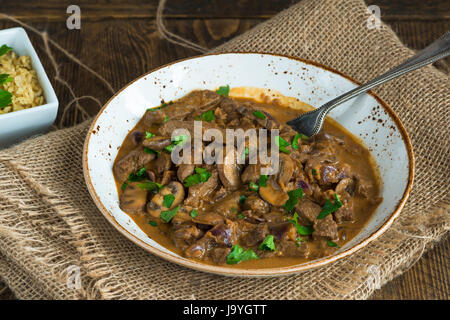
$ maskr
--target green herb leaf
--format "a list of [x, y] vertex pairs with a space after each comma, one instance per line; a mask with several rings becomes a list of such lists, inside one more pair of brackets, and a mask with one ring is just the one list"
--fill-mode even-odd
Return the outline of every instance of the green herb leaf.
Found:
[[133, 182], [138, 182], [146, 178], [147, 174], [146, 173], [146, 169], [147, 168], [143, 167], [141, 169], [136, 172], [133, 172], [129, 174], [128, 181]]
[[182, 145], [187, 142], [190, 138], [190, 136], [188, 135], [180, 135], [178, 136], [173, 137], [172, 141], [173, 141], [170, 145], [165, 147], [165, 150], [169, 152], [172, 152], [176, 145]]
[[199, 213], [198, 212], [198, 211], [194, 209], [190, 212], [190, 216], [193, 218], [197, 217]]
[[158, 226], [156, 225], [158, 224], [154, 221], [150, 221], [149, 224], [154, 227]]
[[338, 244], [337, 244], [334, 242], [330, 240], [327, 240], [327, 245], [331, 247], [339, 247]]
[[241, 195], [239, 199], [239, 203], [242, 204], [244, 204], [247, 197], [245, 195]]
[[11, 48], [6, 45], [5, 44], [1, 46], [0, 49], [0, 56], [1, 56], [14, 49]]
[[246, 216], [241, 212], [240, 211], [237, 215], [237, 218], [242, 219], [246, 219]]
[[169, 118], [167, 115], [164, 120], [164, 124], [165, 123], [169, 120]]
[[314, 230], [313, 227], [309, 226], [303, 226], [298, 223], [298, 216], [297, 212], [295, 212], [293, 218], [294, 219], [288, 219], [288, 222], [292, 223], [296, 228], [299, 235], [303, 235], [304, 236], [312, 234]]
[[147, 147], [144, 147], [144, 151], [145, 153], [159, 155], [160, 153], [160, 151], [154, 150]]
[[13, 80], [11, 76], [8, 74], [0, 74], [0, 85], [2, 85], [6, 83], [11, 82]]
[[272, 235], [267, 235], [259, 247], [260, 250], [264, 250], [275, 251], [276, 249], [276, 247], [274, 241], [274, 236]]
[[309, 137], [303, 134], [299, 133], [297, 133], [294, 137], [291, 144], [293, 149], [297, 150], [299, 147], [299, 139], [302, 139], [300, 140], [305, 141], [309, 139]]
[[259, 190], [259, 185], [253, 182], [250, 182], [249, 185], [249, 189], [256, 192]]
[[312, 172], [313, 176], [317, 176], [317, 170], [316, 169], [312, 169]]
[[149, 180], [147, 180], [140, 184], [138, 184], [138, 186], [139, 188], [144, 190], [151, 191], [159, 191], [160, 187], [161, 189], [163, 185], [160, 184]]
[[302, 242], [306, 242], [307, 240], [301, 237], [297, 237], [296, 239], [296, 243], [297, 247], [301, 247], [300, 246]]
[[202, 168], [196, 167], [195, 170], [196, 173], [189, 176], [185, 178], [184, 183], [184, 187], [188, 187], [201, 183], [208, 181], [208, 180], [212, 175], [212, 173], [207, 170]]
[[123, 191], [127, 188], [129, 183], [128, 182], [124, 182], [121, 187], [121, 191], [122, 189]]
[[268, 177], [267, 175], [260, 175], [259, 182], [259, 186], [262, 187], [267, 187], [267, 183]]
[[264, 113], [258, 110], [257, 110], [253, 112], [253, 115], [260, 119], [266, 119], [267, 117]]
[[242, 160], [245, 160], [246, 157], [249, 153], [249, 149], [246, 147], [245, 146], [244, 152], [241, 157]]
[[317, 217], [317, 219], [322, 219], [326, 217], [328, 215], [336, 211], [341, 207], [342, 207], [342, 203], [339, 198], [337, 194], [334, 195], [335, 200], [334, 201], [334, 205], [330, 200], [326, 199], [325, 202], [325, 203], [321, 211]]
[[164, 222], [169, 223], [173, 218], [176, 214], [180, 208], [180, 206], [178, 206], [174, 208], [174, 209], [166, 211], [162, 211], [160, 215], [160, 217]]
[[201, 115], [199, 120], [205, 120], [206, 122], [210, 122], [214, 120], [215, 119], [214, 112], [213, 110], [209, 110], [207, 111]]
[[156, 136], [156, 135], [150, 132], [146, 131], [145, 134], [146, 134], [145, 138], [148, 139], [152, 137]]
[[167, 208], [170, 208], [172, 205], [175, 199], [175, 196], [172, 194], [166, 194], [168, 195], [164, 195], [163, 200], [163, 206]]
[[280, 136], [277, 136], [275, 140], [276, 145], [278, 146], [280, 151], [284, 153], [290, 154], [292, 152], [285, 147], [291, 146], [290, 145], [290, 143], [285, 140]]
[[260, 259], [257, 255], [253, 250], [249, 249], [244, 250], [243, 248], [236, 244], [237, 245], [233, 245], [231, 251], [228, 255], [226, 261], [227, 264], [236, 264], [242, 261], [245, 261], [255, 259]]
[[229, 85], [225, 85], [227, 86], [220, 86], [218, 90], [216, 90], [216, 94], [217, 93], [221, 96], [228, 96], [230, 89]]
[[289, 199], [288, 199], [284, 205], [285, 209], [289, 212], [291, 212], [298, 203], [300, 198], [302, 198], [304, 193], [302, 188], [299, 188], [288, 192]]
[[8, 106], [12, 103], [12, 94], [6, 90], [0, 89], [0, 109], [2, 109]]

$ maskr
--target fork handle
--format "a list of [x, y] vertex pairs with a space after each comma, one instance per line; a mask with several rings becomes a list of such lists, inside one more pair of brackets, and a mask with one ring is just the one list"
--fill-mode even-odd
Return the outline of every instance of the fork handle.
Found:
[[325, 115], [338, 105], [346, 101], [379, 85], [396, 78], [406, 73], [410, 72], [448, 56], [450, 53], [450, 31], [448, 31], [437, 40], [406, 61], [372, 80], [356, 88], [351, 90], [340, 96], [326, 103], [318, 109], [323, 109], [322, 111]]

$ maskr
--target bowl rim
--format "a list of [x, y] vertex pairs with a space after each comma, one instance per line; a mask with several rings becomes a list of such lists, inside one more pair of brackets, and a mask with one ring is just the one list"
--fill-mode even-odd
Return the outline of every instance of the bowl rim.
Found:
[[[33, 69], [36, 73], [41, 87], [45, 95], [46, 93], [50, 99], [48, 101], [46, 98], [46, 103], [41, 105], [30, 108], [15, 111], [2, 114], [0, 114], [0, 120], [2, 120], [26, 114], [31, 114], [42, 111], [42, 109], [46, 109], [51, 110], [59, 107], [59, 102], [52, 84], [49, 79], [44, 67], [26, 31], [23, 27], [14, 27], [0, 30], [0, 38], [3, 34], [1, 33], [14, 32], [22, 34], [24, 43], [28, 43], [30, 47], [30, 51], [25, 54], [29, 56], [32, 62]], [[56, 112], [54, 117], [56, 119]]]
[[361, 85], [361, 83], [353, 78], [335, 69], [313, 61], [288, 55], [259, 52], [226, 52], [222, 53], [212, 53], [195, 56], [177, 60], [163, 65], [143, 74], [127, 84], [114, 94], [104, 105], [94, 119], [88, 131], [83, 148], [83, 171], [88, 190], [94, 202], [100, 211], [109, 222], [124, 236], [140, 247], [153, 254], [170, 262], [199, 271], [226, 276], [243, 277], [270, 277], [294, 274], [329, 264], [342, 259], [365, 247], [384, 233], [392, 224], [399, 215], [405, 204], [408, 198], [412, 188], [414, 177], [415, 163], [412, 144], [405, 128], [401, 121], [394, 111], [385, 101], [372, 91], [367, 92], [381, 105], [395, 123], [401, 134], [401, 137], [406, 147], [408, 155], [408, 182], [402, 197], [397, 203], [393, 212], [383, 225], [359, 243], [335, 255], [322, 258], [318, 260], [313, 260], [297, 265], [282, 267], [257, 269], [237, 268], [231, 268], [206, 264], [185, 258], [171, 255], [146, 243], [135, 236], [119, 224], [112, 215], [106, 208], [100, 200], [91, 181], [89, 173], [88, 158], [88, 151], [90, 138], [97, 122], [98, 118], [115, 98], [124, 90], [138, 80], [158, 70], [180, 62], [211, 56], [237, 54], [245, 54], [264, 55], [276, 57], [281, 57], [298, 61], [306, 64], [310, 64], [343, 77], [357, 85]]

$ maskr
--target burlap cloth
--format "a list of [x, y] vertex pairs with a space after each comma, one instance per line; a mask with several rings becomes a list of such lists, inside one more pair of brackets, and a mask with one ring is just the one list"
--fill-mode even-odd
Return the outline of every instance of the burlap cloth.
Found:
[[[146, 252], [127, 240], [111, 227], [94, 205], [86, 189], [81, 166], [82, 148], [90, 121], [73, 128], [58, 131], [26, 141], [14, 147], [0, 152], [0, 276], [20, 299], [76, 299], [80, 298], [131, 299], [181, 299], [185, 298], [206, 299], [363, 299], [369, 297], [374, 290], [401, 273], [419, 258], [430, 245], [444, 235], [449, 227], [449, 84], [449, 77], [432, 67], [427, 67], [375, 89], [395, 110], [405, 125], [413, 142], [416, 160], [415, 185], [408, 202], [394, 225], [379, 239], [350, 257], [328, 266], [287, 277], [256, 279], [230, 278], [193, 271], [162, 260]], [[413, 53], [401, 43], [391, 29], [384, 25], [379, 29], [368, 29], [366, 24], [369, 15], [363, 2], [358, 0], [334, 1], [315, 1], [309, 0], [298, 4], [215, 50], [216, 52], [237, 51], [255, 51], [280, 53], [310, 59], [335, 68], [361, 81], [365, 81], [401, 62]], [[81, 289], [67, 287], [68, 269], [80, 267], [81, 277]]]

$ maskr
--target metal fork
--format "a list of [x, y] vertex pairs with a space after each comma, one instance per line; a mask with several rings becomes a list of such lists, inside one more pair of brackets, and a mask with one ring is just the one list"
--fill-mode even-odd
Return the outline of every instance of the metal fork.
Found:
[[444, 35], [421, 51], [417, 54], [396, 67], [372, 80], [335, 98], [316, 109], [287, 122], [293, 129], [310, 137], [315, 135], [320, 132], [324, 121], [327, 114], [337, 106], [379, 85], [396, 78], [404, 74], [415, 70], [450, 55], [450, 31], [447, 31]]

